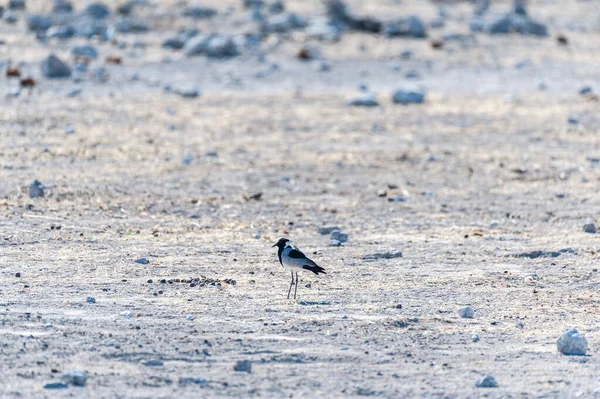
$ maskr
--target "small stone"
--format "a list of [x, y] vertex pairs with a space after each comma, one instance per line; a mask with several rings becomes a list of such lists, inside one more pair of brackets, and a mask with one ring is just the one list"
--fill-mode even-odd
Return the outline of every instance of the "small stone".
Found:
[[104, 19], [110, 15], [110, 9], [105, 4], [98, 2], [89, 4], [83, 9], [82, 13], [96, 19]]
[[586, 223], [583, 227], [583, 231], [586, 233], [595, 234], [597, 231], [596, 227], [594, 223]]
[[186, 154], [182, 159], [182, 164], [186, 165], [190, 165], [192, 162], [194, 158], [193, 157], [191, 154]]
[[7, 94], [7, 97], [11, 97], [15, 98], [20, 96], [21, 92], [20, 88], [18, 87], [14, 87], [16, 88], [12, 88]]
[[44, 326], [44, 328], [49, 329], [53, 328], [53, 324], [51, 323], [46, 323]]
[[36, 180], [29, 186], [29, 194], [30, 198], [33, 198], [44, 197], [45, 193], [44, 187], [40, 181]]
[[490, 375], [486, 375], [476, 381], [475, 386], [479, 388], [496, 388], [499, 386], [498, 385], [494, 377]]
[[133, 311], [124, 311], [120, 313], [120, 315], [125, 317], [128, 318], [132, 318], [134, 315]]
[[115, 21], [114, 29], [116, 32], [128, 34], [129, 33], [135, 34], [148, 32], [150, 30], [150, 26], [147, 22], [134, 17], [126, 16], [121, 16]]
[[71, 126], [70, 125], [65, 128], [65, 134], [70, 135], [75, 133], [75, 129]]
[[183, 385], [192, 384], [198, 385], [201, 388], [206, 387], [208, 384], [208, 380], [204, 378], [196, 377], [180, 377], [179, 380], [179, 384]]
[[147, 258], [140, 258], [136, 260], [135, 259], [135, 263], [136, 263], [144, 265], [148, 264], [149, 262]]
[[337, 247], [341, 246], [341, 242], [338, 240], [332, 240], [334, 239], [330, 240], [329, 244], [328, 245], [333, 247]]
[[68, 385], [62, 382], [51, 382], [53, 383], [48, 383], [43, 386], [44, 389], [65, 389], [69, 386]]
[[147, 360], [140, 362], [144, 365], [150, 367], [156, 367], [163, 366], [164, 364], [164, 362], [160, 360], [156, 359], [150, 359], [152, 360]]
[[193, 88], [190, 87], [186, 88], [179, 88], [174, 91], [179, 95], [184, 98], [195, 98], [199, 96], [200, 96], [200, 92], [197, 88]]
[[70, 13], [73, 11], [73, 7], [72, 3], [66, 0], [54, 0], [53, 11], [55, 13]]
[[586, 354], [588, 346], [587, 340], [575, 329], [571, 328], [565, 330], [557, 342], [557, 348], [560, 353], [567, 355], [582, 356]]
[[345, 104], [348, 106], [356, 106], [371, 107], [375, 107], [379, 105], [376, 96], [372, 93], [365, 93], [356, 97], [346, 100]]
[[18, 20], [17, 14], [13, 11], [8, 11], [4, 13], [3, 16], [4, 21], [10, 24], [15, 24]]
[[394, 103], [399, 104], [407, 105], [408, 104], [419, 104], [424, 102], [425, 98], [425, 92], [423, 89], [415, 87], [410, 87], [408, 88], [400, 88], [394, 91], [392, 95], [392, 99]]
[[62, 378], [63, 381], [68, 384], [81, 387], [85, 386], [88, 376], [87, 371], [73, 370], [63, 373]]
[[15, 275], [15, 277], [20, 278], [21, 277], [21, 273], [19, 272], [18, 271]]
[[398, 250], [394, 248], [390, 250], [390, 251], [378, 253], [366, 254], [363, 256], [363, 260], [369, 260], [386, 259], [390, 259], [402, 257], [402, 252], [398, 251]]
[[67, 78], [71, 76], [71, 68], [57, 57], [52, 54], [41, 63], [41, 67], [43, 75], [48, 78]]
[[9, 0], [8, 5], [8, 9], [11, 10], [23, 10], [27, 7], [26, 6], [25, 0]]
[[567, 120], [568, 123], [572, 125], [576, 125], [579, 124], [579, 119], [577, 117], [573, 116], [569, 116]]
[[336, 240], [342, 243], [347, 241], [348, 239], [348, 234], [344, 233], [343, 233], [339, 230], [333, 230], [330, 234], [330, 239], [332, 240]]
[[458, 313], [460, 317], [465, 318], [473, 318], [474, 316], [474, 310], [470, 307], [467, 307], [459, 309]]
[[323, 227], [319, 227], [317, 230], [319, 234], [324, 235], [329, 235], [332, 231], [337, 230], [341, 230], [339, 227], [335, 226], [325, 226]]
[[477, 334], [473, 334], [471, 338], [472, 340], [472, 342], [479, 342], [480, 340], [480, 336]]
[[205, 19], [210, 18], [216, 15], [218, 13], [214, 9], [197, 5], [186, 7], [181, 14], [185, 17], [196, 19]]
[[234, 371], [239, 372], [244, 372], [251, 373], [252, 364], [251, 361], [247, 360], [238, 360], [234, 367]]
[[75, 59], [79, 58], [87, 60], [95, 60], [98, 56], [98, 52], [94, 46], [88, 45], [78, 45], [71, 48], [71, 54]]
[[579, 94], [584, 95], [593, 93], [593, 90], [591, 86], [587, 85], [586, 85], [579, 89]]
[[89, 303], [96, 303], [96, 301], [94, 297], [89, 296], [86, 298], [86, 302]]
[[425, 25], [421, 19], [417, 16], [413, 15], [388, 24], [384, 25], [383, 29], [386, 36], [391, 37], [396, 37], [405, 36], [417, 38], [423, 38], [427, 37], [426, 29]]
[[188, 320], [194, 320], [194, 316], [192, 315], [187, 315], [186, 318]]
[[36, 32], [44, 32], [52, 26], [53, 22], [52, 18], [48, 16], [44, 15], [30, 15], [27, 19], [27, 24], [29, 31]]

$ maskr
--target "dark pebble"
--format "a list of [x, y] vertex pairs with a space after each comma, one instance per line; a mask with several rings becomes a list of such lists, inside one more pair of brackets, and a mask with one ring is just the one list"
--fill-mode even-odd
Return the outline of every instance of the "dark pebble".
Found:
[[20, 274], [19, 272], [15, 274], [15, 277], [20, 278], [21, 276], [21, 272]]

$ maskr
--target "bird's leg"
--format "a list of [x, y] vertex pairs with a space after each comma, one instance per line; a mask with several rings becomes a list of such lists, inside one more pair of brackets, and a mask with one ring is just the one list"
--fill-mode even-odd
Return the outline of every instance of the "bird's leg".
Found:
[[294, 284], [294, 274], [295, 273], [291, 272], [292, 279], [291, 282], [288, 292], [287, 299], [291, 298], [290, 297], [291, 289]]
[[296, 299], [296, 296], [298, 284], [299, 281], [298, 276], [298, 272], [296, 272], [296, 276], [295, 289], [294, 299]]

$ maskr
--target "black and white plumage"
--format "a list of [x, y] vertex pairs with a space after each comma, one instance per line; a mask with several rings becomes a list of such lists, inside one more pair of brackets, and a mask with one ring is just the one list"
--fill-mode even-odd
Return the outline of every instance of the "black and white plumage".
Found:
[[[285, 269], [290, 270], [292, 278], [287, 297], [289, 300], [292, 286], [296, 285], [295, 289], [294, 298], [296, 298], [298, 279], [298, 270], [304, 270], [311, 271], [317, 275], [321, 273], [326, 274], [325, 270], [310, 259], [296, 247], [291, 245], [290, 239], [285, 238], [280, 238], [278, 241], [273, 247], [278, 247], [278, 256], [280, 263]], [[294, 280], [294, 273], [296, 274], [296, 278]]]

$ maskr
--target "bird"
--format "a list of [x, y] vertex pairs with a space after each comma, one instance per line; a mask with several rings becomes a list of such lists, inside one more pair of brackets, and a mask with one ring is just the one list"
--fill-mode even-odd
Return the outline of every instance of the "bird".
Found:
[[[291, 283], [288, 292], [287, 299], [290, 299], [291, 289], [295, 284], [294, 300], [296, 298], [298, 279], [298, 270], [307, 270], [312, 272], [317, 275], [321, 274], [326, 274], [325, 270], [310, 259], [296, 247], [292, 245], [290, 240], [286, 238], [280, 238], [277, 243], [272, 246], [274, 247], [278, 247], [278, 255], [279, 261], [283, 268], [291, 271]], [[296, 278], [294, 280], [294, 273], [296, 274]]]

